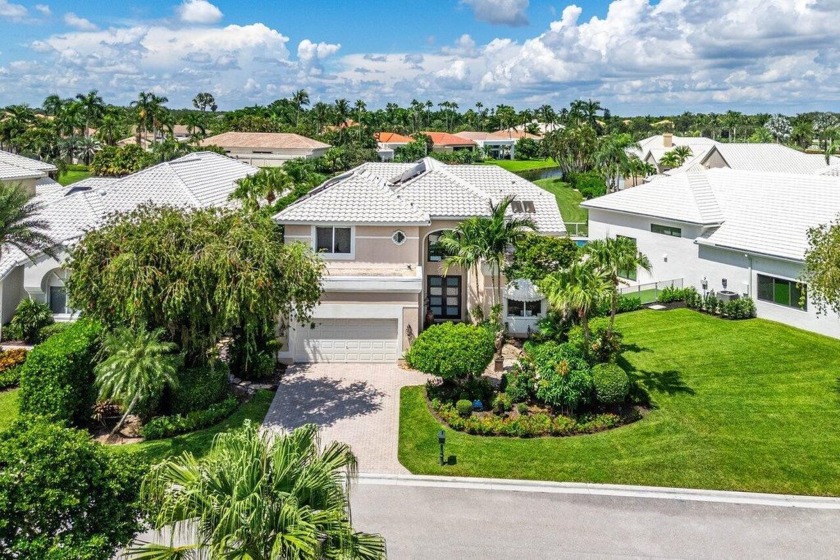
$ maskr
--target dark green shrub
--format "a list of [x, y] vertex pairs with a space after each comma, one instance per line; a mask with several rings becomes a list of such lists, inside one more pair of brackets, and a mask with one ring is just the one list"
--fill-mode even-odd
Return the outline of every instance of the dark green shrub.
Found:
[[511, 398], [506, 394], [502, 392], [497, 394], [493, 401], [493, 410], [498, 414], [507, 412], [511, 410], [513, 405]]
[[549, 406], [569, 412], [574, 412], [577, 408], [590, 402], [593, 390], [591, 373], [587, 363], [580, 354], [579, 350], [569, 344], [558, 344], [549, 342], [538, 346], [532, 351], [531, 357], [539, 377], [536, 390], [536, 398]]
[[685, 301], [689, 294], [693, 288], [687, 288], [665, 287], [657, 294], [657, 301], [660, 303], [668, 303]]
[[562, 342], [572, 324], [571, 316], [549, 309], [545, 316], [541, 318], [537, 321], [537, 331], [531, 335], [529, 341], [533, 343], [539, 343], [549, 341]]
[[721, 301], [712, 293], [708, 293], [703, 300], [703, 309], [707, 312], [711, 314], [715, 314], [719, 313]]
[[623, 336], [615, 327], [611, 333], [609, 329], [609, 320], [605, 318], [596, 318], [589, 322], [590, 332], [590, 341], [587, 347], [582, 326], [577, 325], [570, 330], [568, 336], [568, 343], [592, 364], [614, 361], [621, 351]]
[[703, 304], [703, 299], [697, 290], [693, 287], [685, 288], [685, 302], [687, 307], [693, 309], [700, 309]]
[[592, 369], [592, 373], [596, 399], [603, 404], [615, 404], [623, 402], [628, 396], [630, 388], [630, 381], [626, 372], [618, 365], [611, 363], [596, 364]]
[[532, 361], [527, 360], [520, 360], [504, 375], [503, 380], [504, 390], [513, 403], [517, 403], [524, 402], [532, 399], [535, 395], [536, 377], [536, 373]]
[[419, 335], [406, 355], [407, 362], [414, 368], [422, 372], [440, 376], [446, 379], [458, 379], [482, 374], [492, 360], [495, 350], [495, 335], [492, 329], [460, 323], [443, 323], [429, 327]]
[[[619, 297], [616, 312], [621, 313], [629, 312], [638, 310], [642, 308], [641, 298], [633, 296], [626, 295]], [[610, 313], [610, 299], [605, 299], [600, 301], [595, 310], [594, 315], [601, 317], [608, 317]]]
[[46, 304], [30, 299], [24, 299], [18, 306], [9, 324], [9, 328], [15, 335], [29, 344], [34, 344], [39, 342], [39, 332], [45, 327], [54, 323], [53, 313]]
[[118, 547], [127, 544], [140, 528], [139, 492], [143, 466], [128, 454], [116, 453], [92, 441], [88, 433], [31, 418], [17, 423], [0, 435], [0, 556], [7, 558], [59, 560], [98, 560], [112, 557]]
[[528, 413], [528, 406], [525, 402], [517, 404], [517, 411], [520, 415], [524, 415]]
[[235, 397], [231, 396], [218, 403], [213, 404], [203, 410], [197, 410], [184, 415], [180, 414], [158, 417], [151, 420], [141, 428], [141, 435], [148, 440], [161, 439], [209, 427], [228, 417], [237, 410], [239, 403]]
[[82, 318], [63, 331], [37, 346], [30, 352], [20, 372], [20, 412], [43, 416], [55, 421], [66, 422], [83, 427], [88, 421], [97, 396], [94, 372], [100, 345], [101, 326], [96, 322]]
[[473, 406], [471, 401], [465, 399], [461, 399], [456, 402], [455, 407], [459, 415], [463, 417], [467, 417], [471, 415], [473, 410]]
[[746, 319], [755, 317], [756, 311], [753, 299], [746, 297], [726, 302], [722, 302], [720, 306], [721, 313], [730, 319]]
[[573, 187], [578, 190], [585, 199], [589, 199], [605, 195], [607, 187], [603, 177], [599, 173], [593, 172], [585, 173], [571, 173], [566, 178]]
[[38, 336], [40, 342], [42, 342], [55, 335], [62, 332], [70, 327], [71, 323], [65, 322], [58, 323], [54, 323], [46, 326], [41, 329]]
[[214, 360], [205, 365], [182, 369], [178, 374], [178, 385], [169, 390], [169, 404], [168, 408], [174, 414], [186, 414], [194, 411], [203, 410], [214, 404], [223, 400], [228, 395], [228, 370], [226, 364], [218, 360]]

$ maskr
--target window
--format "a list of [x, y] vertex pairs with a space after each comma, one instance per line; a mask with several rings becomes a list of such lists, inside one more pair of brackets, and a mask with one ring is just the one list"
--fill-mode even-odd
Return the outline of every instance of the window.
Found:
[[398, 246], [404, 244], [404, 243], [406, 239], [406, 235], [401, 231], [397, 231], [393, 233], [392, 237], [392, 241]]
[[[637, 281], [637, 269], [631, 270], [619, 270], [618, 273], [619, 277], [632, 281]], [[634, 246], [636, 246], [636, 240], [637, 239], [619, 235], [617, 238], [624, 238], [628, 239], [632, 241]]]
[[427, 280], [428, 284], [428, 295], [429, 307], [436, 321], [437, 320], [461, 320], [461, 276], [450, 276], [446, 277], [438, 276], [429, 276]]
[[511, 210], [515, 213], [535, 213], [535, 207], [533, 201], [523, 201], [513, 200], [510, 205]]
[[68, 313], [67, 304], [67, 298], [65, 286], [50, 286], [49, 291], [49, 306], [53, 314], [64, 314]]
[[650, 228], [651, 232], [659, 234], [677, 237], [681, 237], [681, 228], [678, 228], [669, 226], [665, 226], [657, 224], [651, 224]]
[[525, 302], [508, 299], [507, 302], [507, 313], [508, 317], [538, 317], [542, 310], [541, 301]]
[[319, 253], [336, 254], [351, 254], [351, 228], [335, 227], [316, 227], [316, 250]]
[[442, 261], [446, 254], [438, 244], [439, 239], [444, 232], [440, 231], [429, 234], [427, 241], [427, 258], [428, 262], [438, 262]]
[[758, 299], [762, 301], [766, 301], [802, 310], [807, 310], [807, 290], [805, 285], [799, 284], [795, 281], [787, 280], [758, 274]]

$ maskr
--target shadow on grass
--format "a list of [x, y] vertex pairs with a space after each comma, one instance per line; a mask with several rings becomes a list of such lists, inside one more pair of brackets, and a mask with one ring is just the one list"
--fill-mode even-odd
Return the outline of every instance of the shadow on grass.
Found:
[[[617, 364], [627, 372], [636, 389], [631, 395], [636, 402], [646, 403], [652, 403], [650, 391], [654, 391], [671, 395], [679, 394], [696, 395], [695, 391], [685, 383], [680, 372], [676, 370], [669, 370], [658, 372], [637, 369], [622, 355], [617, 358]], [[649, 352], [652, 350], [634, 345], [627, 345], [623, 350], [634, 352]]]

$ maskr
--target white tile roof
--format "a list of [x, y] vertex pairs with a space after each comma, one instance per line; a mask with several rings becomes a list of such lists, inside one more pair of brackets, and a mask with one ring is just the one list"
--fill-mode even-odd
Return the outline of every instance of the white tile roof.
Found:
[[[815, 173], [826, 166], [825, 157], [820, 154], [807, 154], [780, 144], [760, 143], [719, 143], [715, 148], [727, 163], [729, 168], [737, 170], [750, 171], [807, 174]], [[840, 159], [833, 157], [839, 164]]]
[[6, 165], [10, 165], [15, 167], [24, 169], [29, 171], [40, 172], [40, 174], [35, 176], [42, 176], [48, 173], [57, 171], [57, 168], [52, 164], [11, 153], [6, 151], [0, 150], [0, 164], [0, 168]]
[[[840, 163], [836, 164], [833, 164], [818, 170], [815, 172], [817, 175], [830, 176], [840, 177]], [[832, 159], [837, 159], [836, 157]]]
[[672, 136], [672, 144], [669, 148], [665, 146], [664, 135], [655, 135], [638, 141], [640, 149], [630, 151], [643, 160], [647, 159], [650, 154], [657, 163], [664, 153], [671, 151], [675, 146], [685, 146], [690, 147], [693, 159], [702, 154], [706, 154], [717, 142], [711, 139], [704, 137], [686, 137]]
[[[70, 245], [87, 230], [98, 227], [106, 215], [115, 212], [129, 211], [144, 203], [166, 204], [191, 208], [202, 208], [228, 204], [228, 198], [239, 179], [257, 172], [256, 168], [234, 159], [211, 152], [196, 152], [169, 162], [165, 162], [120, 179], [92, 178], [75, 183], [60, 191], [51, 190], [35, 197], [32, 201], [42, 205], [38, 218], [49, 222], [51, 237], [61, 244]], [[12, 247], [4, 245], [0, 259], [0, 280], [14, 268], [27, 261], [26, 255]]]
[[[653, 182], [585, 202], [582, 206], [621, 212], [626, 212], [673, 220], [710, 224], [709, 228], [696, 242], [703, 244], [710, 244], [736, 250], [794, 260], [801, 260], [807, 247], [807, 229], [834, 221], [840, 213], [840, 178], [829, 176], [741, 171], [726, 169], [713, 169], [660, 179]], [[706, 185], [709, 189], [722, 218], [720, 226], [712, 225], [708, 193], [698, 197], [696, 193], [704, 191]], [[700, 190], [698, 177], [706, 178]]]
[[533, 216], [541, 232], [557, 234], [566, 233], [554, 196], [516, 175], [496, 166], [460, 165], [447, 165], [428, 157], [415, 164], [397, 164], [387, 163], [365, 164], [341, 177], [331, 180], [322, 185], [313, 196], [299, 201], [274, 217], [279, 223], [392, 223], [414, 223], [413, 214], [402, 216], [393, 208], [394, 200], [382, 193], [392, 194], [400, 204], [402, 209], [410, 208], [413, 213], [420, 213], [426, 222], [430, 219], [459, 219], [472, 216], [487, 216], [490, 212], [490, 202], [497, 203], [505, 196], [514, 195], [521, 201], [533, 201], [536, 212]]
[[45, 173], [40, 171], [24, 168], [0, 161], [0, 181], [5, 181], [10, 182], [18, 180], [31, 179], [37, 179], [45, 176]]

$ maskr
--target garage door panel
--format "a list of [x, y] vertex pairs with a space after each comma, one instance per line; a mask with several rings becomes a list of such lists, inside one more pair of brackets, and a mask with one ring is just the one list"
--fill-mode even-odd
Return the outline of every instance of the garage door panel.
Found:
[[299, 362], [392, 362], [398, 360], [398, 323], [396, 319], [316, 319], [314, 329], [305, 329], [302, 333], [294, 359]]

